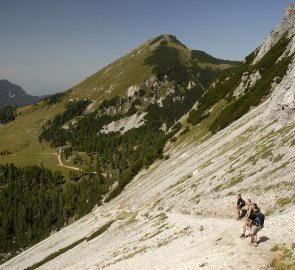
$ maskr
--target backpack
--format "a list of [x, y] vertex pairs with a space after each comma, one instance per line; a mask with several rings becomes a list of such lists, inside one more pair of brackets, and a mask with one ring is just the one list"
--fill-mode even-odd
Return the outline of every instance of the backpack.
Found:
[[241, 207], [244, 207], [245, 205], [245, 200], [241, 199]]
[[253, 221], [254, 225], [261, 227], [265, 226], [264, 225], [264, 221], [265, 217], [263, 213], [259, 211], [260, 212], [253, 212], [254, 216], [254, 220]]

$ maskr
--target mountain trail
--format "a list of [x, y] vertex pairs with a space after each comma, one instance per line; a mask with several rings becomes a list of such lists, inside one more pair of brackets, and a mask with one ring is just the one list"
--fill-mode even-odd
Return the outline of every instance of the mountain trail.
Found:
[[63, 164], [61, 156], [61, 155], [60, 151], [59, 153], [47, 152], [43, 152], [39, 153], [35, 153], [38, 154], [51, 155], [55, 155], [57, 157], [59, 166], [74, 170], [79, 171], [81, 171], [81, 169], [77, 167], [71, 166], [70, 166]]
[[[258, 233], [259, 247], [254, 247], [249, 245], [250, 237], [243, 239], [238, 238], [242, 231], [244, 220], [238, 221], [232, 218], [224, 217], [204, 217], [187, 214], [164, 212], [160, 213], [157, 211], [150, 213], [150, 219], [154, 220], [156, 216], [161, 216], [162, 222], [156, 226], [156, 231], [150, 232], [147, 226], [141, 223], [147, 215], [138, 213], [135, 218], [138, 222], [142, 230], [138, 230], [134, 224], [132, 232], [127, 231], [128, 238], [129, 246], [136, 242], [146, 244], [139, 247], [133, 246], [135, 251], [131, 252], [131, 248], [127, 246], [121, 247], [123, 257], [120, 257], [120, 252], [115, 244], [110, 250], [115, 254], [114, 258], [106, 259], [102, 264], [96, 264], [97, 269], [138, 269], [139, 267], [146, 270], [153, 269], [194, 269], [201, 267], [204, 269], [270, 269], [269, 265], [272, 255], [270, 251], [273, 245], [282, 239], [280, 233], [282, 228], [289, 233], [283, 237], [289, 237], [294, 239], [294, 226], [289, 222], [290, 214], [294, 216], [294, 209], [284, 215], [279, 219], [271, 218], [266, 220], [266, 226]], [[116, 235], [114, 242], [119, 244], [116, 233], [112, 231], [108, 233]], [[84, 265], [88, 269], [96, 269], [91, 267]], [[142, 231], [146, 232], [142, 237]], [[253, 260], [256, 262], [254, 267]], [[83, 266], [81, 263], [78, 268]], [[160, 228], [164, 228], [163, 232]]]
[[164, 211], [142, 207], [141, 209], [115, 208], [109, 211], [107, 207], [102, 206], [97, 208], [90, 214], [73, 224], [54, 234], [48, 239], [38, 244], [38, 253], [34, 248], [26, 251], [0, 267], [0, 269], [22, 269], [42, 260], [52, 253], [96, 232], [103, 226], [111, 221], [114, 221], [105, 232], [88, 241], [85, 241], [38, 268], [39, 269], [78, 269], [131, 270], [135, 269], [154, 270], [182, 269], [186, 270], [199, 269], [239, 269], [244, 270], [255, 269], [271, 269], [270, 262], [274, 254], [269, 250], [276, 244], [285, 243], [287, 238], [290, 243], [295, 242], [294, 229], [295, 211], [294, 207], [287, 208], [284, 212], [266, 218], [265, 227], [258, 233], [259, 245], [255, 247], [249, 245], [250, 238], [240, 239], [244, 220], [236, 221], [235, 217], [215, 216], [204, 217], [193, 214], [185, 214], [175, 211]]
[[70, 169], [78, 171], [81, 171], [81, 169], [77, 167], [72, 166], [64, 165], [61, 158], [61, 153], [54, 153], [56, 154], [58, 158], [59, 166], [60, 166]]

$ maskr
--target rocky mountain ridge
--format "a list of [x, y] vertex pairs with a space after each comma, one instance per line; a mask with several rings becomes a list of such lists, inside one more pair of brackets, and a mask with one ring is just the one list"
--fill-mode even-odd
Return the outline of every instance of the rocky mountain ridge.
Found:
[[[276, 90], [272, 96], [270, 105], [268, 109], [265, 113], [265, 118], [269, 121], [278, 120], [282, 125], [293, 120], [295, 107], [294, 103], [295, 87], [295, 62], [293, 57], [293, 61], [286, 75], [283, 80], [276, 88]], [[269, 35], [264, 42], [264, 45], [260, 48], [254, 61], [257, 61], [266, 50], [270, 43], [274, 43], [279, 37], [281, 33], [285, 33], [291, 40], [286, 51], [285, 50], [285, 55], [294, 55], [295, 49], [295, 4], [290, 4], [285, 12], [285, 16], [283, 20]]]
[[[253, 62], [254, 64], [261, 60], [262, 57], [269, 51], [271, 47], [279, 41], [283, 35], [287, 33], [287, 37], [290, 37], [294, 39], [295, 30], [294, 27], [295, 23], [295, 19], [294, 15], [295, 7], [293, 3], [290, 3], [285, 12], [285, 15], [281, 22], [276, 26], [274, 30], [270, 32], [268, 36], [265, 39], [262, 44], [258, 49], [258, 51], [255, 58]], [[293, 42], [293, 46], [291, 42], [289, 49], [289, 53], [294, 52], [294, 44]]]

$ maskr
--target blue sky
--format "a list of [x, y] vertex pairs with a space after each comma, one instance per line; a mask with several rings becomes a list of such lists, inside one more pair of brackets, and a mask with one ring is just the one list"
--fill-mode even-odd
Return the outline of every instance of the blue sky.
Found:
[[265, 37], [280, 21], [289, 2], [285, 0], [249, 0], [245, 1], [233, 0], [133, 0], [0, 0], [0, 79], [7, 79], [14, 83], [21, 85], [28, 93], [36, 95], [48, 94], [65, 90], [79, 82], [119, 57], [125, 54], [147, 40], [162, 34], [173, 34], [189, 48], [203, 50], [216, 57], [233, 60], [240, 60], [260, 45]]

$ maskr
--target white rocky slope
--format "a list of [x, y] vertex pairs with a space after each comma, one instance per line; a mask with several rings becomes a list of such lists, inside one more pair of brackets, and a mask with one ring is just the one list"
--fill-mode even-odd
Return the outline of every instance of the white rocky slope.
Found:
[[[169, 150], [170, 159], [163, 161], [158, 161], [148, 169], [140, 173], [125, 189], [118, 197], [109, 203], [95, 209], [89, 214], [0, 266], [0, 269], [24, 269], [42, 260], [51, 254], [79, 240], [89, 236], [111, 221], [114, 221], [107, 230], [90, 241], [85, 240], [78, 245], [41, 266], [40, 269], [143, 269], [225, 269], [271, 269], [270, 264], [273, 253], [269, 250], [276, 244], [286, 243], [288, 245], [295, 243], [295, 207], [294, 203], [295, 193], [295, 112], [292, 107], [295, 101], [294, 68], [294, 58], [287, 74], [279, 84], [274, 86], [272, 97], [224, 130], [201, 143], [193, 143], [193, 135], [184, 142]], [[244, 198], [250, 198], [260, 206], [263, 212], [267, 214], [264, 228], [259, 234], [260, 239], [258, 248], [247, 245], [250, 239], [240, 240], [240, 236], [243, 222], [234, 220], [235, 193], [242, 193]], [[263, 44], [256, 57], [263, 54], [270, 48]], [[294, 38], [289, 45], [294, 46]]]
[[[275, 121], [265, 125], [263, 114], [270, 104], [268, 100], [226, 129], [199, 145], [183, 144], [171, 151], [169, 160], [159, 161], [138, 175], [116, 199], [94, 210], [88, 215], [2, 265], [0, 269], [23, 269], [40, 261], [49, 255], [94, 232], [109, 221], [114, 221], [108, 230], [90, 241], [85, 241], [40, 267], [40, 269], [121, 269], [196, 269], [201, 266], [205, 269], [270, 269], [269, 264], [272, 254], [269, 248], [278, 243], [295, 243], [295, 206], [290, 204], [283, 206], [282, 198], [294, 198], [295, 147], [294, 142], [295, 127], [293, 122], [282, 127]], [[234, 219], [234, 195], [239, 191], [247, 198], [251, 198], [260, 205], [263, 211], [271, 213], [267, 217], [265, 227], [260, 234], [262, 238], [258, 248], [248, 246], [249, 239], [239, 240], [242, 223]]]

